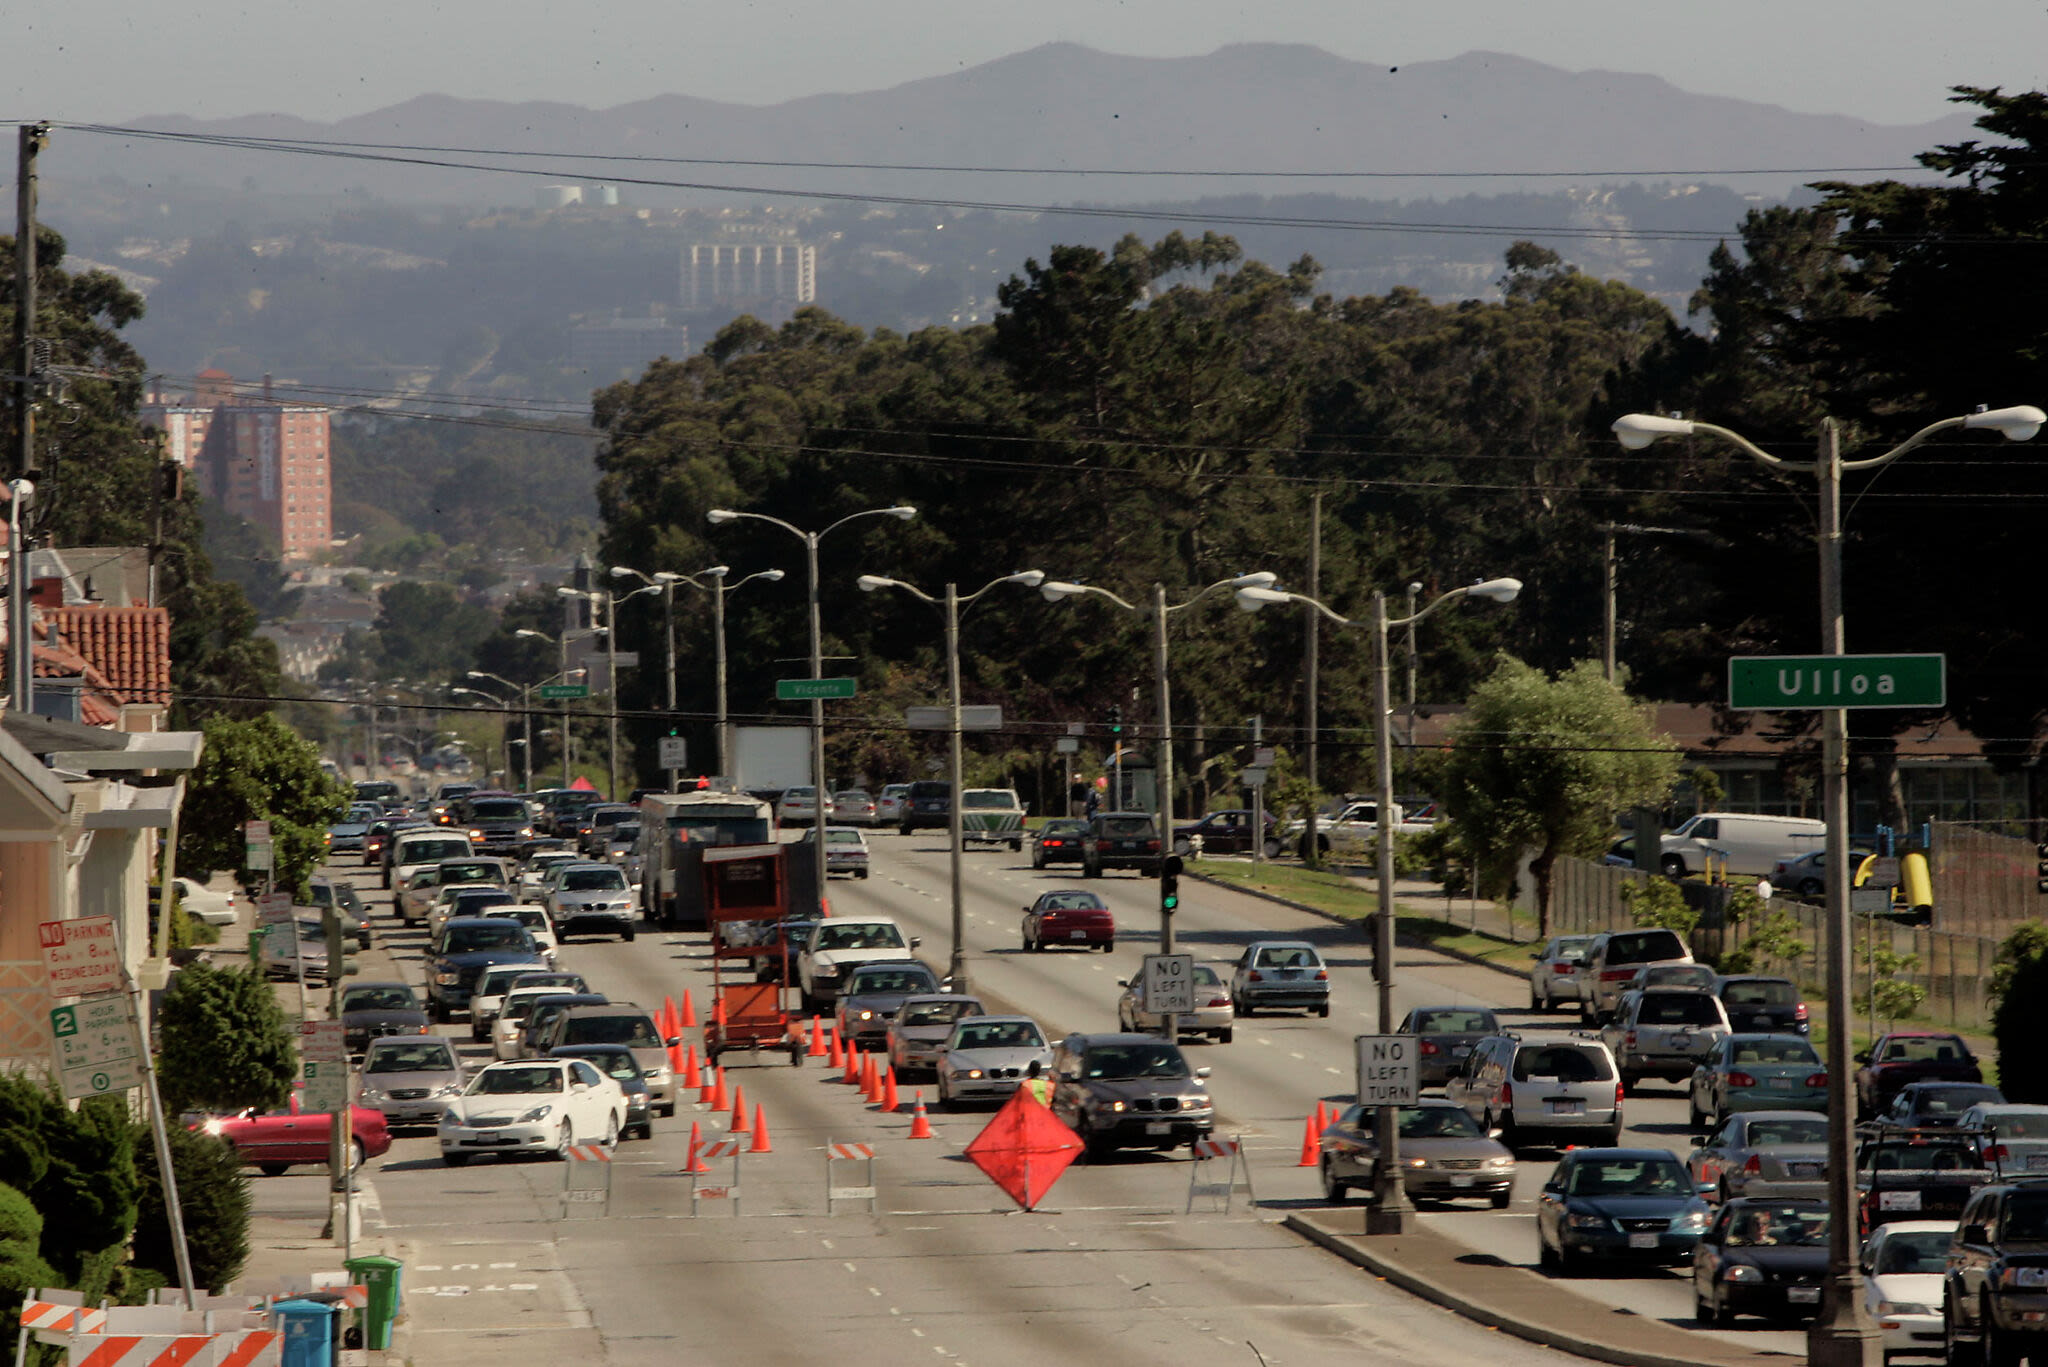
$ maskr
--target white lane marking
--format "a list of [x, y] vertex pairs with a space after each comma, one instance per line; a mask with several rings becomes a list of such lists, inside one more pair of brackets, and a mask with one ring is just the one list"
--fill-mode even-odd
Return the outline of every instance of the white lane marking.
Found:
[[1305, 1061], [1305, 1054], [1290, 1051], [1290, 1057], [1298, 1061]]
[[821, 1238], [821, 1244], [828, 1250], [834, 1249], [835, 1246], [830, 1238]]
[[490, 1269], [494, 1270], [507, 1269], [514, 1269], [518, 1268], [519, 1264], [515, 1262], [493, 1262], [488, 1265]]
[[1324, 1072], [1338, 1076], [1342, 1076], [1341, 1072], [1338, 1068], [1326, 1066]]
[[851, 1262], [843, 1262], [843, 1267], [850, 1273], [857, 1271], [855, 1264]]
[[879, 1298], [882, 1294], [879, 1288], [869, 1285], [868, 1290], [872, 1296]]

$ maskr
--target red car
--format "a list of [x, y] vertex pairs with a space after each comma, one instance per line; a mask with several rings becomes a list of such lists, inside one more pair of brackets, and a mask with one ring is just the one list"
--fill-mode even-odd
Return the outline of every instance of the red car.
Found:
[[1854, 1076], [1859, 1119], [1871, 1117], [1884, 1110], [1903, 1087], [1912, 1082], [1935, 1081], [1981, 1083], [1983, 1079], [1976, 1058], [1961, 1037], [1948, 1033], [1900, 1031], [1881, 1036], [1868, 1051], [1856, 1054], [1856, 1061], [1861, 1065]]
[[1022, 942], [1025, 952], [1039, 952], [1051, 945], [1072, 945], [1085, 949], [1099, 948], [1106, 953], [1114, 948], [1115, 926], [1113, 915], [1102, 899], [1094, 893], [1080, 890], [1058, 890], [1044, 893], [1030, 906], [1023, 909]]
[[[296, 1164], [327, 1164], [332, 1117], [325, 1113], [301, 1113], [295, 1096], [288, 1108], [264, 1112], [249, 1111], [208, 1120], [198, 1127], [227, 1141], [244, 1162], [257, 1166], [267, 1176], [277, 1176]], [[351, 1126], [355, 1148], [353, 1166], [360, 1167], [367, 1159], [382, 1156], [392, 1144], [382, 1112], [354, 1105], [351, 1109]]]

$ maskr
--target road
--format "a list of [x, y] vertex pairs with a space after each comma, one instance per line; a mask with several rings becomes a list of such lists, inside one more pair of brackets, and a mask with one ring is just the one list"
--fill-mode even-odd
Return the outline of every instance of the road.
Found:
[[[605, 1218], [562, 1220], [562, 1165], [479, 1163], [458, 1172], [441, 1167], [432, 1135], [403, 1135], [372, 1173], [372, 1223], [403, 1244], [418, 1361], [501, 1363], [507, 1335], [549, 1361], [596, 1354], [605, 1363], [673, 1362], [678, 1343], [716, 1343], [765, 1363], [899, 1364], [928, 1352], [949, 1363], [1039, 1361], [1052, 1340], [1064, 1358], [1086, 1363], [1562, 1363], [1558, 1355], [1478, 1329], [1302, 1244], [1274, 1223], [1287, 1209], [1321, 1202], [1314, 1170], [1296, 1167], [1304, 1119], [1319, 1099], [1343, 1101], [1351, 1089], [1351, 1037], [1376, 1027], [1369, 954], [1354, 930], [1206, 884], [1184, 883], [1179, 947], [1219, 961], [1259, 934], [1306, 938], [1321, 944], [1336, 983], [1332, 1018], [1262, 1017], [1240, 1025], [1232, 1045], [1190, 1044], [1191, 1062], [1212, 1067], [1220, 1133], [1241, 1135], [1255, 1170], [1259, 1211], [1184, 1215], [1190, 1166], [1184, 1156], [1135, 1155], [1069, 1170], [1039, 1212], [1020, 1213], [959, 1155], [987, 1116], [931, 1114], [937, 1142], [907, 1140], [908, 1117], [878, 1115], [817, 1062], [729, 1069], [766, 1116], [775, 1152], [742, 1160], [740, 1215], [711, 1200], [693, 1220], [682, 1162], [690, 1120], [722, 1134], [720, 1118], [686, 1108], [648, 1141], [619, 1147]], [[967, 937], [972, 985], [994, 1008], [1028, 1011], [1052, 1034], [1114, 1028], [1117, 985], [1156, 942], [1156, 885], [1127, 874], [1094, 882], [1119, 916], [1116, 952], [1023, 954], [1016, 927], [1022, 906], [1045, 887], [1081, 885], [1075, 870], [1034, 873], [1020, 855], [977, 851], [966, 858]], [[951, 938], [943, 837], [876, 835], [873, 878], [831, 884], [836, 913], [889, 912], [924, 939], [923, 956], [943, 964]], [[709, 970], [701, 936], [645, 931], [635, 943], [576, 941], [561, 958], [614, 998], [653, 1003], [688, 988], [708, 1008]], [[1533, 1197], [1549, 1164], [1524, 1162], [1510, 1210], [1448, 1209], [1423, 1216], [1483, 1253], [1534, 1266]], [[1399, 959], [1398, 1005], [1527, 1003], [1515, 979], [1415, 950]], [[881, 1213], [824, 1214], [822, 1148], [829, 1140], [874, 1142]], [[1573, 1285], [1628, 1311], [1690, 1323], [1690, 1291], [1680, 1275], [1655, 1271]], [[1632, 1101], [1630, 1141], [1685, 1149], [1684, 1103], [1676, 1089]], [[420, 936], [380, 913], [377, 930], [410, 979], [420, 977]], [[311, 1175], [255, 1180], [260, 1205], [305, 1203]], [[1717, 1331], [1749, 1345], [1803, 1352], [1803, 1335], [1764, 1327]], [[360, 871], [341, 868], [377, 906], [387, 897]], [[484, 1058], [460, 1023], [450, 1028], [469, 1057]]]

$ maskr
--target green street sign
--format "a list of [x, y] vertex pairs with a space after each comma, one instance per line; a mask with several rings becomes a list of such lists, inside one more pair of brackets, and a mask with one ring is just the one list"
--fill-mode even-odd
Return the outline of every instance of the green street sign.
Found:
[[591, 694], [591, 687], [587, 684], [548, 684], [539, 686], [538, 695], [542, 700], [571, 700], [588, 698]]
[[821, 699], [849, 699], [856, 696], [856, 680], [849, 677], [812, 679], [783, 679], [777, 681], [777, 697], [779, 701], [803, 701]]
[[1729, 706], [1734, 709], [1785, 710], [1887, 708], [1937, 708], [1945, 706], [1945, 655], [1939, 654], [1869, 655], [1732, 658], [1729, 662]]

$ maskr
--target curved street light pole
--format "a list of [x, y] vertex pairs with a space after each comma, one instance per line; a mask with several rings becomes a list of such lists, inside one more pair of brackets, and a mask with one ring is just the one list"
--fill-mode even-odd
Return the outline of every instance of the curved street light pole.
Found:
[[[797, 537], [805, 545], [808, 575], [808, 610], [811, 678], [822, 678], [822, 647], [818, 561], [818, 543], [837, 528], [866, 517], [889, 516], [906, 521], [916, 516], [916, 509], [905, 504], [850, 513], [816, 532], [807, 532], [782, 519], [762, 513], [713, 508], [706, 513], [707, 521], [715, 526], [738, 520], [753, 520], [773, 525]], [[822, 907], [825, 898], [828, 878], [826, 854], [827, 800], [824, 754], [824, 700], [820, 696], [811, 698], [811, 740], [815, 822], [814, 866], [817, 894]]]
[[[1826, 953], [1828, 1004], [1828, 1185], [1830, 1212], [1830, 1265], [1822, 1309], [1808, 1332], [1809, 1362], [1824, 1367], [1881, 1363], [1883, 1338], [1866, 1304], [1855, 1232], [1858, 1206], [1854, 1168], [1851, 981], [1853, 944], [1848, 878], [1829, 878], [1825, 892], [1829, 938]], [[1714, 424], [1645, 414], [1626, 414], [1611, 425], [1622, 447], [1641, 451], [1662, 436], [1707, 435], [1722, 440], [1776, 471], [1814, 474], [1818, 483], [1819, 580], [1823, 655], [1846, 654], [1840, 493], [1842, 472], [1878, 469], [1950, 429], [1996, 430], [2009, 440], [2030, 440], [2048, 420], [2048, 414], [2034, 406], [2015, 406], [1941, 420], [1927, 426], [1879, 456], [1850, 461], [1841, 459], [1839, 431], [1832, 417], [1823, 421], [1815, 460], [1794, 462], [1771, 454], [1734, 431]], [[1825, 854], [1830, 869], [1847, 868], [1849, 811], [1845, 708], [1822, 710]]]
[[970, 988], [964, 945], [963, 851], [964, 847], [962, 706], [959, 655], [959, 612], [962, 605], [970, 605], [998, 585], [1016, 583], [1035, 588], [1045, 581], [1044, 571], [1029, 570], [996, 578], [968, 596], [959, 595], [956, 583], [947, 582], [943, 599], [934, 597], [907, 582], [882, 576], [861, 575], [857, 582], [862, 591], [871, 592], [884, 588], [897, 588], [943, 610], [949, 693], [949, 777], [953, 795], [949, 805], [949, 846], [952, 944], [948, 967], [952, 990], [963, 993]]

